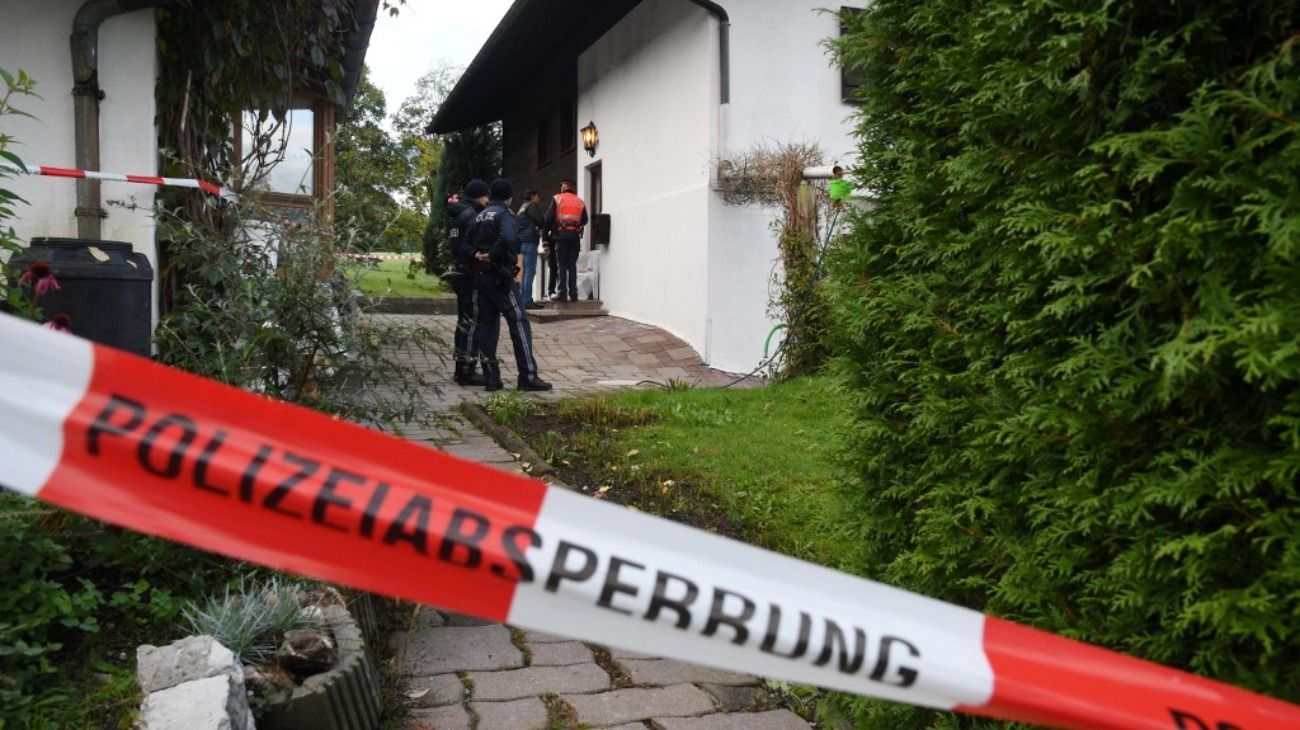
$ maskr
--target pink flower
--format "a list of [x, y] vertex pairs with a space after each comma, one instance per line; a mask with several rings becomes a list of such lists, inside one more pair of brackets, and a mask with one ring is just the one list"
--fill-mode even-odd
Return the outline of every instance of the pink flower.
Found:
[[65, 313], [58, 313], [49, 321], [41, 325], [45, 328], [57, 331], [66, 332], [71, 332], [71, 317]]
[[39, 297], [52, 291], [59, 291], [61, 288], [54, 276], [50, 262], [39, 260], [32, 264], [19, 280], [21, 286], [33, 286], [35, 290], [35, 296]]
[[51, 291], [59, 291], [61, 287], [53, 275], [48, 276], [40, 279], [36, 282], [35, 291], [36, 296], [39, 297]]

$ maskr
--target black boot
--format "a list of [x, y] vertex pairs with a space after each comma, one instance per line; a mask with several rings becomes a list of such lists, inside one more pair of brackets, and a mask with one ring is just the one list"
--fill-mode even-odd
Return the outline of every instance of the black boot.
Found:
[[454, 380], [458, 385], [465, 386], [480, 386], [485, 384], [485, 379], [477, 374], [474, 362], [458, 362], [455, 371]]
[[504, 385], [500, 377], [500, 371], [499, 364], [495, 362], [484, 362], [484, 374], [483, 378], [486, 391], [497, 391], [503, 389]]
[[539, 377], [534, 377], [530, 379], [522, 378], [518, 382], [517, 390], [528, 391], [539, 392], [552, 390], [553, 386]]

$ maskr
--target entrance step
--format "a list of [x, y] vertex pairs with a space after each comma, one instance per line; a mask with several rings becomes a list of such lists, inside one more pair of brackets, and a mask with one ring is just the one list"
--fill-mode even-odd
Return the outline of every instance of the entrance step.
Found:
[[541, 323], [579, 318], [608, 316], [608, 312], [604, 309], [601, 300], [581, 300], [576, 302], [567, 302], [545, 301], [540, 303], [544, 306], [540, 309], [528, 310], [528, 315], [531, 321]]

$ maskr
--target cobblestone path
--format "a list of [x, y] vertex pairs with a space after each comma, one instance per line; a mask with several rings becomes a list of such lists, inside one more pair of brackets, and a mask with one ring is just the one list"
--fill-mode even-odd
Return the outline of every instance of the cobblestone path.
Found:
[[[810, 726], [791, 711], [777, 707], [759, 678], [601, 647], [425, 608], [412, 617], [411, 628], [390, 637], [411, 707], [408, 730], [520, 730], [580, 727], [640, 730], [807, 730]], [[534, 344], [542, 375], [557, 387], [540, 398], [555, 399], [631, 386], [640, 381], [679, 378], [713, 385], [732, 380], [731, 376], [708, 369], [688, 346], [659, 329], [611, 317], [534, 324]], [[462, 401], [483, 399], [483, 389], [461, 388], [450, 382], [450, 364], [428, 359], [417, 363], [431, 371], [442, 389], [434, 407], [449, 412], [445, 426], [408, 431], [405, 437], [505, 471], [522, 472], [517, 458], [451, 410]], [[454, 317], [424, 317], [450, 339]], [[511, 374], [503, 373], [509, 387], [513, 368], [508, 339], [503, 338], [501, 357]]]

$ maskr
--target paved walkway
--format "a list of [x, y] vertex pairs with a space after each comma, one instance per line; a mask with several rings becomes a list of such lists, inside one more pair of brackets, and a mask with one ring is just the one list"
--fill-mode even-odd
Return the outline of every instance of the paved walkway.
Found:
[[[518, 730], [586, 727], [631, 730], [807, 730], [810, 725], [788, 710], [777, 708], [759, 678], [605, 648], [423, 608], [409, 629], [391, 638], [412, 707], [408, 725], [409, 730]], [[551, 322], [533, 327], [535, 352], [544, 378], [555, 384], [555, 391], [531, 396], [552, 399], [634, 386], [639, 381], [679, 379], [710, 385], [733, 381], [733, 376], [708, 369], [685, 343], [659, 329], [612, 317]], [[451, 410], [456, 404], [485, 397], [482, 388], [462, 388], [450, 382], [451, 365], [410, 351], [404, 355], [431, 373], [442, 389], [434, 406], [447, 412], [445, 425], [406, 432], [407, 438], [430, 443], [446, 452], [508, 471], [522, 471], [516, 458]], [[433, 325], [449, 342], [455, 318], [442, 316], [384, 315], [395, 321]], [[512, 384], [514, 368], [508, 340], [503, 340], [501, 358], [508, 365], [507, 386]]]

